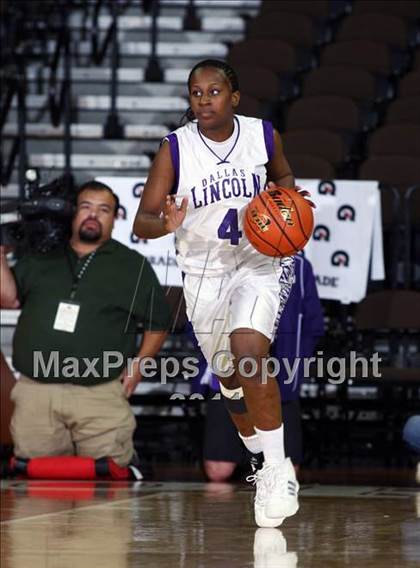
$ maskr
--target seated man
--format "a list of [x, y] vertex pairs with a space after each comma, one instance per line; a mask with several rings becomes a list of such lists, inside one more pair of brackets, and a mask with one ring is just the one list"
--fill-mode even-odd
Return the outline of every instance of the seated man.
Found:
[[[282, 410], [284, 429], [285, 452], [297, 469], [302, 460], [302, 437], [299, 389], [304, 374], [303, 361], [301, 361], [294, 374], [292, 374], [294, 362], [298, 358], [312, 357], [318, 338], [323, 335], [323, 319], [322, 310], [311, 265], [300, 253], [295, 258], [295, 281], [280, 320], [276, 338], [271, 347], [270, 355], [280, 361], [280, 372], [277, 377], [281, 393]], [[225, 481], [231, 477], [238, 465], [244, 464], [249, 460], [249, 456], [239, 436], [219, 393], [219, 381], [207, 370], [201, 378], [201, 384], [206, 383], [211, 387], [207, 407], [204, 441], [204, 471], [211, 481]], [[283, 361], [285, 357], [289, 361], [290, 378]], [[252, 447], [252, 439], [248, 438], [245, 442]]]
[[[141, 378], [139, 364], [127, 365], [129, 357], [153, 357], [160, 350], [169, 322], [169, 314], [164, 295], [154, 272], [146, 258], [111, 238], [114, 222], [119, 206], [118, 198], [109, 187], [96, 181], [89, 181], [79, 188], [70, 241], [63, 247], [44, 254], [27, 255], [20, 259], [11, 272], [2, 253], [2, 307], [22, 307], [15, 333], [13, 345], [13, 363], [20, 376], [11, 394], [15, 407], [11, 425], [15, 456], [22, 458], [33, 458], [41, 456], [88, 456], [94, 459], [111, 458], [119, 466], [127, 466], [134, 456], [133, 435], [136, 423], [128, 399]], [[144, 331], [138, 354], [136, 343], [138, 324], [143, 324]]]

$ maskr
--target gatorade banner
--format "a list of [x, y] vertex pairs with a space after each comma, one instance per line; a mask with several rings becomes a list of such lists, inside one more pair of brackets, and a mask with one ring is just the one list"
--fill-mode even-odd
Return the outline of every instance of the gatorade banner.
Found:
[[332, 181], [306, 180], [297, 181], [299, 186], [308, 190], [311, 194], [311, 198], [317, 207], [314, 212], [315, 222], [313, 235], [305, 249], [305, 255], [312, 263], [317, 282], [318, 292], [321, 299], [338, 300], [343, 303], [360, 302], [366, 295], [368, 279], [381, 280], [385, 278], [383, 253], [380, 192], [376, 181], [338, 180]]
[[[326, 181], [302, 179], [297, 181], [297, 185], [310, 191], [312, 200], [316, 205], [314, 234], [305, 249], [305, 255], [312, 263], [316, 277], [319, 295], [322, 299], [337, 300], [343, 303], [359, 302], [365, 297], [368, 279], [379, 280], [384, 279], [384, 267], [382, 237], [380, 192], [376, 181], [330, 180]], [[181, 274], [176, 264], [174, 241], [174, 234], [157, 239], [143, 240], [133, 236], [132, 228], [145, 180], [144, 178], [115, 177], [101, 177], [97, 180], [110, 186], [120, 198], [121, 206], [119, 217], [115, 224], [113, 237], [147, 257], [162, 284], [172, 286], [182, 286]]]

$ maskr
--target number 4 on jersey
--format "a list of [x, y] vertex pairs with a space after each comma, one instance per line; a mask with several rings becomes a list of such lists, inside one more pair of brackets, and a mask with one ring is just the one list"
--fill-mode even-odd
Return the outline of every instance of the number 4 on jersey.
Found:
[[218, 237], [221, 239], [229, 239], [231, 245], [238, 245], [239, 241], [242, 236], [242, 231], [239, 230], [238, 215], [237, 209], [233, 208], [230, 208], [223, 219], [218, 229]]

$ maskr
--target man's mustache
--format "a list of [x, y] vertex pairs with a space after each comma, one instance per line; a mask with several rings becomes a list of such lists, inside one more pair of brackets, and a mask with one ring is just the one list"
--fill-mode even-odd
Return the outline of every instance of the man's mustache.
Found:
[[102, 228], [102, 226], [100, 222], [96, 219], [87, 219], [83, 221], [81, 225], [81, 228], [85, 226], [85, 225], [89, 223], [93, 223], [97, 224], [99, 228]]

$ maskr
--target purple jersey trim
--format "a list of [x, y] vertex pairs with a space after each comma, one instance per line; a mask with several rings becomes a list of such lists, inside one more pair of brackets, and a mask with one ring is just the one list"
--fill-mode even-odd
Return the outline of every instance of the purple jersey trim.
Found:
[[171, 196], [177, 193], [179, 184], [180, 162], [179, 146], [177, 137], [175, 133], [170, 133], [166, 138], [169, 143], [172, 162], [173, 168], [174, 168], [175, 180], [174, 184], [170, 192]]
[[263, 120], [263, 128], [265, 144], [268, 158], [269, 162], [272, 158], [274, 154], [274, 140], [273, 127], [270, 121]]

